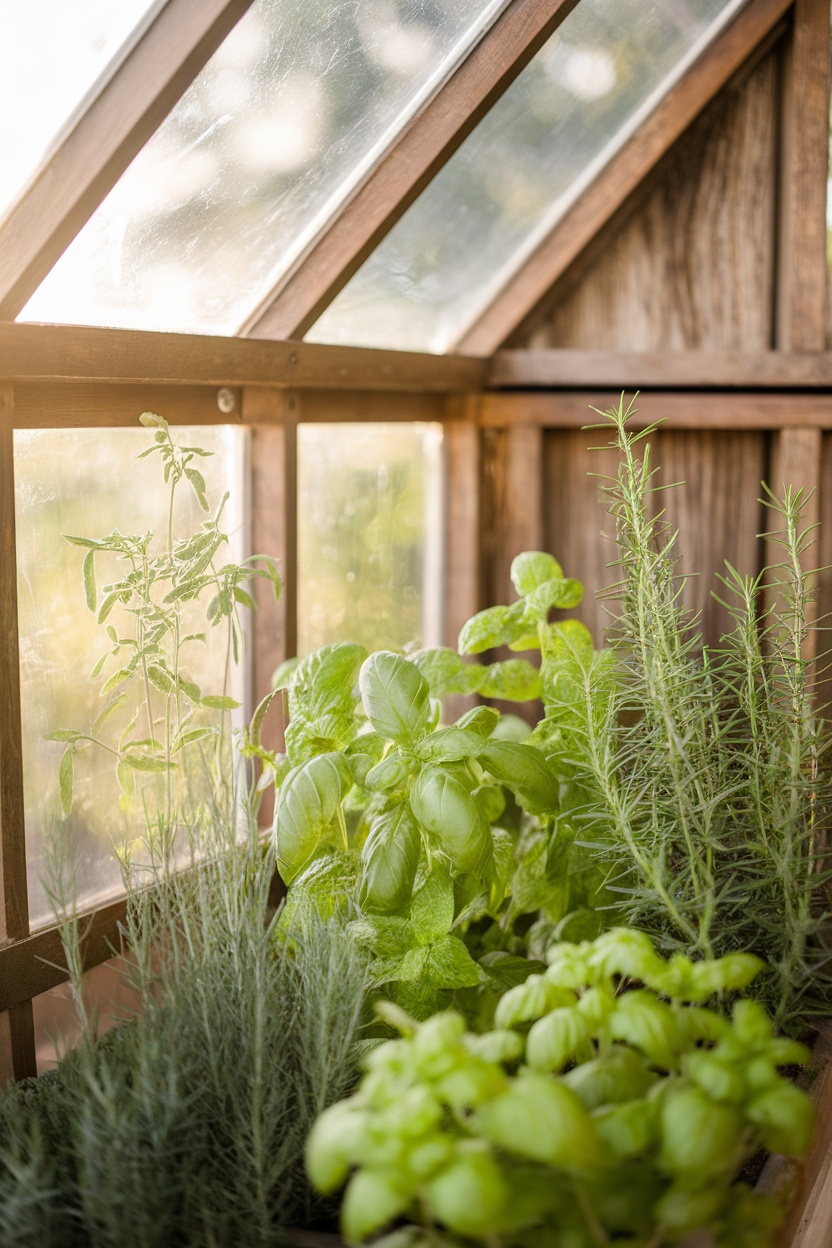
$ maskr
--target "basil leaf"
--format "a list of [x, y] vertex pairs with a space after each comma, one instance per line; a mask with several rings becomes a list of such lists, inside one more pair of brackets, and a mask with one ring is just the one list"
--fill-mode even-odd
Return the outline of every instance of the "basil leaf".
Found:
[[421, 772], [411, 789], [410, 800], [413, 811], [421, 825], [434, 837], [458, 870], [481, 876], [491, 857], [492, 848], [490, 831], [470, 794], [458, 780], [442, 767], [426, 766]]
[[451, 989], [467, 987], [476, 987], [486, 979], [486, 975], [471, 956], [463, 941], [454, 935], [448, 934], [430, 947], [426, 970], [438, 988]]
[[530, 551], [518, 555], [512, 562], [510, 572], [512, 582], [518, 594], [523, 598], [548, 581], [555, 579], [563, 579], [563, 569], [548, 552]]
[[359, 685], [367, 715], [373, 726], [380, 735], [399, 744], [410, 745], [420, 740], [427, 734], [430, 715], [430, 690], [427, 682], [414, 664], [404, 657], [389, 651], [379, 651], [368, 658], [361, 667]]
[[341, 801], [352, 784], [352, 777], [343, 757], [335, 752], [318, 756], [292, 770], [287, 776], [279, 790], [275, 813], [274, 832], [276, 837], [278, 868], [285, 883], [289, 884], [313, 858], [321, 841], [330, 829]]
[[531, 663], [522, 659], [510, 659], [495, 663], [484, 669], [479, 691], [482, 696], [514, 701], [528, 701], [541, 698], [541, 679], [539, 670]]
[[418, 828], [407, 803], [375, 818], [362, 851], [363, 870], [360, 893], [361, 905], [369, 910], [381, 913], [393, 912], [405, 906], [411, 896], [420, 854], [421, 840]]
[[339, 643], [323, 647], [302, 660], [295, 670], [289, 685], [289, 709], [290, 719], [300, 714], [310, 721], [331, 712], [348, 712], [352, 714], [355, 703], [354, 691], [360, 667], [367, 654], [365, 647], [351, 643]]
[[446, 762], [455, 762], [467, 757], [475, 757], [485, 748], [486, 740], [476, 732], [454, 725], [434, 731], [417, 746], [417, 754], [423, 761]]
[[559, 784], [543, 756], [534, 746], [513, 742], [497, 741], [489, 744], [479, 757], [480, 764], [513, 793], [518, 801], [529, 813], [540, 815], [558, 810]]
[[492, 607], [478, 613], [464, 625], [459, 635], [458, 648], [462, 654], [475, 654], [502, 645], [507, 644], [525, 634], [528, 629], [525, 619], [525, 609], [523, 601], [506, 606]]
[[501, 721], [500, 712], [490, 707], [475, 707], [458, 719], [455, 726], [459, 728], [463, 728], [477, 733], [485, 739], [489, 738], [496, 730]]

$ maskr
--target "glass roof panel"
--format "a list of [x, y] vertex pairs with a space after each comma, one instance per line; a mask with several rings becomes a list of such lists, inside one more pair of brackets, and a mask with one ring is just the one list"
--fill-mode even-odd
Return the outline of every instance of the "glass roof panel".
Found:
[[0, 81], [0, 216], [5, 212], [43, 160], [112, 59], [142, 23], [160, 7], [161, 0], [53, 0], [0, 0], [0, 27], [5, 53]]
[[24, 309], [21, 319], [228, 334], [237, 332], [289, 266], [314, 237], [334, 207], [358, 184], [408, 118], [449, 74], [464, 51], [494, 19], [509, 0], [256, 0]]
[[622, 21], [621, 0], [582, 0], [556, 32], [306, 335], [311, 341], [443, 352], [458, 338], [612, 154], [746, 0], [629, 0], [626, 21]]

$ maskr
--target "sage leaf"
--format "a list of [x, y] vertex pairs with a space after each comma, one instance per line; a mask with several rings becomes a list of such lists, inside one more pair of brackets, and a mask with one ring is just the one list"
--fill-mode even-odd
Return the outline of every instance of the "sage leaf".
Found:
[[241, 703], [228, 696], [208, 695], [201, 698], [201, 702], [202, 706], [210, 709], [227, 710], [231, 710], [240, 707]]
[[94, 557], [95, 559], [95, 550], [90, 548], [83, 562], [83, 580], [86, 604], [91, 611], [95, 611], [97, 601]]
[[69, 816], [72, 805], [74, 769], [74, 759], [75, 749], [70, 745], [63, 754], [59, 768], [59, 792], [62, 811], [65, 817]]
[[419, 945], [428, 945], [450, 932], [454, 919], [454, 893], [453, 884], [448, 872], [437, 864], [431, 872], [422, 886], [413, 897], [410, 912], [410, 920], [413, 936]]
[[438, 988], [453, 989], [478, 986], [487, 979], [485, 973], [471, 956], [463, 941], [454, 935], [448, 934], [430, 946], [426, 970]]

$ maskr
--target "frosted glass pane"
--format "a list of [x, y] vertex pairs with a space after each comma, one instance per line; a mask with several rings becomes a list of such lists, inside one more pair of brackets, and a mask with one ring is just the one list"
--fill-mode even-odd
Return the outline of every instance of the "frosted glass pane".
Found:
[[63, 128], [105, 68], [144, 17], [160, 6], [157, 0], [45, 0], [0, 0], [0, 36], [5, 55], [0, 83], [0, 216], [33, 174]]
[[444, 352], [488, 303], [491, 295], [560, 216], [615, 149], [744, 0], [629, 0], [583, 0], [386, 238], [306, 336], [311, 341]]
[[[81, 1044], [82, 1030], [69, 985], [63, 984], [32, 998], [37, 1070], [39, 1075], [56, 1068], [60, 1060]], [[141, 997], [126, 981], [124, 959], [119, 955], [87, 971], [83, 977], [84, 1000], [96, 1033], [99, 1037], [141, 1013]]]
[[21, 319], [229, 334], [237, 332], [269, 292], [278, 277], [312, 239], [333, 208], [360, 181], [392, 137], [455, 64], [464, 49], [504, 6], [507, 0], [256, 0], [31, 300]]
[[[43, 739], [46, 733], [65, 728], [86, 732], [107, 701], [98, 695], [104, 678], [114, 669], [112, 660], [101, 679], [90, 680], [90, 673], [109, 642], [85, 603], [81, 572], [85, 551], [62, 540], [63, 533], [98, 538], [117, 528], [130, 535], [152, 530], [163, 543], [168, 523], [167, 498], [157, 457], [134, 459], [153, 440], [150, 430], [22, 430], [15, 434], [16, 513], [26, 839], [30, 909], [35, 926], [52, 918], [42, 878], [46, 869], [48, 838], [59, 822], [58, 769], [65, 745]], [[75, 798], [66, 831], [75, 862], [79, 901], [89, 905], [121, 892], [121, 876], [111, 848], [145, 833], [142, 813], [121, 811], [113, 758], [97, 748], [80, 750], [75, 757]], [[243, 471], [245, 434], [239, 429], [217, 426], [174, 430], [174, 438], [216, 453], [199, 463], [214, 507], [226, 489], [232, 494], [222, 520], [232, 539], [225, 558], [243, 557]], [[207, 643], [189, 642], [182, 649], [188, 673], [204, 692], [222, 691], [226, 659], [224, 629], [207, 630]], [[204, 518], [189, 490], [178, 490], [174, 520], [174, 539], [196, 531]], [[124, 566], [112, 555], [99, 555], [98, 586], [124, 575]], [[109, 618], [120, 636], [127, 635], [132, 623], [124, 608], [117, 607]], [[131, 702], [107, 722], [117, 733], [131, 721]], [[240, 699], [242, 668], [234, 668], [232, 692]]]
[[360, 642], [369, 650], [439, 643], [439, 601], [441, 549], [441, 426], [428, 424], [318, 424], [298, 427], [298, 650], [303, 655], [325, 644], [346, 640]]

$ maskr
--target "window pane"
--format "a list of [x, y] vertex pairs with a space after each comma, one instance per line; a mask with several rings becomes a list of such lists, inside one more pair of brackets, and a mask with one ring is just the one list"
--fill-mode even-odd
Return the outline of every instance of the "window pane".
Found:
[[229, 334], [236, 332], [317, 232], [333, 208], [358, 184], [405, 121], [446, 76], [464, 49], [508, 2], [505, 0], [256, 0], [31, 300], [21, 319]]
[[0, 83], [0, 209], [1, 215], [33, 174], [76, 109], [111, 60], [144, 17], [160, 6], [157, 0], [27, 0], [0, 0], [0, 26], [5, 54]]
[[298, 427], [298, 614], [299, 654], [305, 654], [325, 644], [345, 640], [358, 641], [370, 650], [382, 648], [400, 649], [409, 643], [439, 644], [438, 596], [441, 555], [441, 426], [429, 424], [317, 424]]
[[[102, 685], [132, 651], [109, 657], [100, 677], [91, 680], [90, 672], [111, 643], [86, 605], [81, 571], [86, 550], [63, 540], [63, 534], [100, 538], [117, 528], [126, 534], [157, 533], [157, 548], [165, 546], [169, 504], [157, 456], [135, 460], [135, 456], [153, 441], [150, 429], [25, 431], [15, 433], [16, 508], [25, 809], [30, 909], [33, 925], [48, 923], [52, 912], [44, 886], [49, 837], [60, 821], [59, 768], [66, 743], [44, 740], [45, 734], [64, 728], [86, 733], [118, 688], [101, 698]], [[114, 757], [98, 747], [80, 749], [75, 757], [73, 806], [65, 831], [73, 852], [79, 902], [92, 905], [121, 891], [121, 877], [112, 847], [134, 842], [146, 832], [140, 799], [143, 786], [155, 782], [140, 772], [136, 800], [122, 811]], [[174, 429], [174, 438], [216, 453], [199, 461], [212, 507], [227, 488], [232, 494], [222, 520], [232, 542], [224, 557], [238, 559], [243, 555], [243, 431], [227, 427]], [[224, 629], [207, 629], [207, 640], [183, 643], [183, 670], [204, 692], [219, 693], [223, 687], [226, 658]], [[191, 490], [178, 490], [174, 515], [174, 539], [194, 533], [204, 519]], [[111, 715], [100, 735], [112, 744], [137, 710], [141, 728], [147, 717], [136, 691]], [[99, 604], [103, 584], [125, 575], [125, 565], [114, 554], [96, 555]], [[135, 632], [134, 617], [117, 605], [107, 620], [121, 638]], [[243, 668], [232, 668], [233, 690], [239, 699]], [[205, 602], [201, 603], [201, 622], [193, 631], [205, 629]]]
[[395, 227], [306, 336], [313, 341], [444, 352], [488, 303], [491, 295], [546, 233], [619, 145], [744, 0], [632, 0], [622, 21], [621, 0], [583, 0]]

